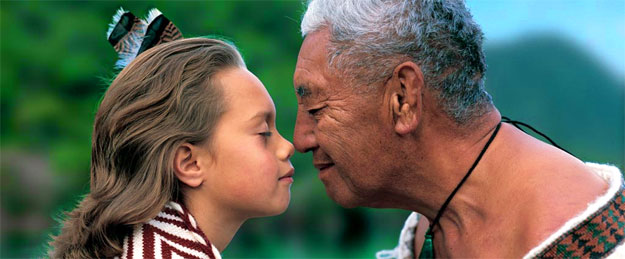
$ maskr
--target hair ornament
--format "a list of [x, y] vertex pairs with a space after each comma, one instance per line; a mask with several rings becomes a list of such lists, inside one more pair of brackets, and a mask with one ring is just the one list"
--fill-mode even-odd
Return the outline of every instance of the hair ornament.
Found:
[[148, 49], [161, 43], [168, 42], [182, 38], [182, 34], [174, 24], [168, 19], [156, 8], [150, 10], [146, 19], [140, 19], [130, 12], [120, 8], [114, 16], [107, 32], [107, 38], [110, 43], [118, 54], [119, 58], [115, 65], [115, 69], [122, 69], [130, 63], [138, 55]]
[[137, 55], [150, 48], [157, 45], [162, 43], [169, 42], [182, 38], [182, 35], [178, 28], [157, 9], [153, 9], [149, 11], [147, 19], [148, 26], [140, 48], [139, 49]]

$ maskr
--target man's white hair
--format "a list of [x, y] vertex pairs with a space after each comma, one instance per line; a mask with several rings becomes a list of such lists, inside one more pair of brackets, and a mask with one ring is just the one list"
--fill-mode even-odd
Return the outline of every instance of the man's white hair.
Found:
[[492, 103], [490, 95], [484, 90], [484, 75], [486, 68], [482, 47], [483, 33], [461, 0], [310, 0], [301, 23], [302, 36], [327, 28], [331, 32], [328, 57], [330, 66], [357, 83], [370, 86], [390, 77], [394, 68], [402, 62], [411, 60], [420, 66], [425, 78], [426, 86], [437, 90], [442, 108], [458, 123], [466, 122], [485, 113]]

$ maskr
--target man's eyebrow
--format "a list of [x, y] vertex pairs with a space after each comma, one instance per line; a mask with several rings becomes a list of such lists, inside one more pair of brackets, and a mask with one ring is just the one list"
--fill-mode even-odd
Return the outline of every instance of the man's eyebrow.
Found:
[[311, 91], [307, 86], [301, 85], [297, 87], [296, 92], [299, 97], [306, 97], [310, 95], [311, 95]]

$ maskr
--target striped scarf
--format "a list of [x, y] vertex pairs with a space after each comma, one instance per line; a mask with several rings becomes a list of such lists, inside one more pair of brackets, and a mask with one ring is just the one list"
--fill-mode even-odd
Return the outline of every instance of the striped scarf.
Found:
[[169, 202], [159, 214], [153, 219], [146, 223], [136, 225], [131, 233], [124, 238], [122, 259], [141, 258], [200, 258], [221, 259], [219, 251], [213, 246], [200, 229], [192, 215], [182, 205], [175, 202]]

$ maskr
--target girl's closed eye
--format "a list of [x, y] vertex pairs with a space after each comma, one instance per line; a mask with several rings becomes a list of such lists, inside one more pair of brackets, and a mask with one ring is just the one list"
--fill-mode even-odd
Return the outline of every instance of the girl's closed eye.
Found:
[[269, 137], [273, 136], [272, 135], [272, 132], [268, 130], [266, 131], [264, 131], [257, 134], [260, 135], [264, 144], [267, 145], [268, 141], [269, 141]]

